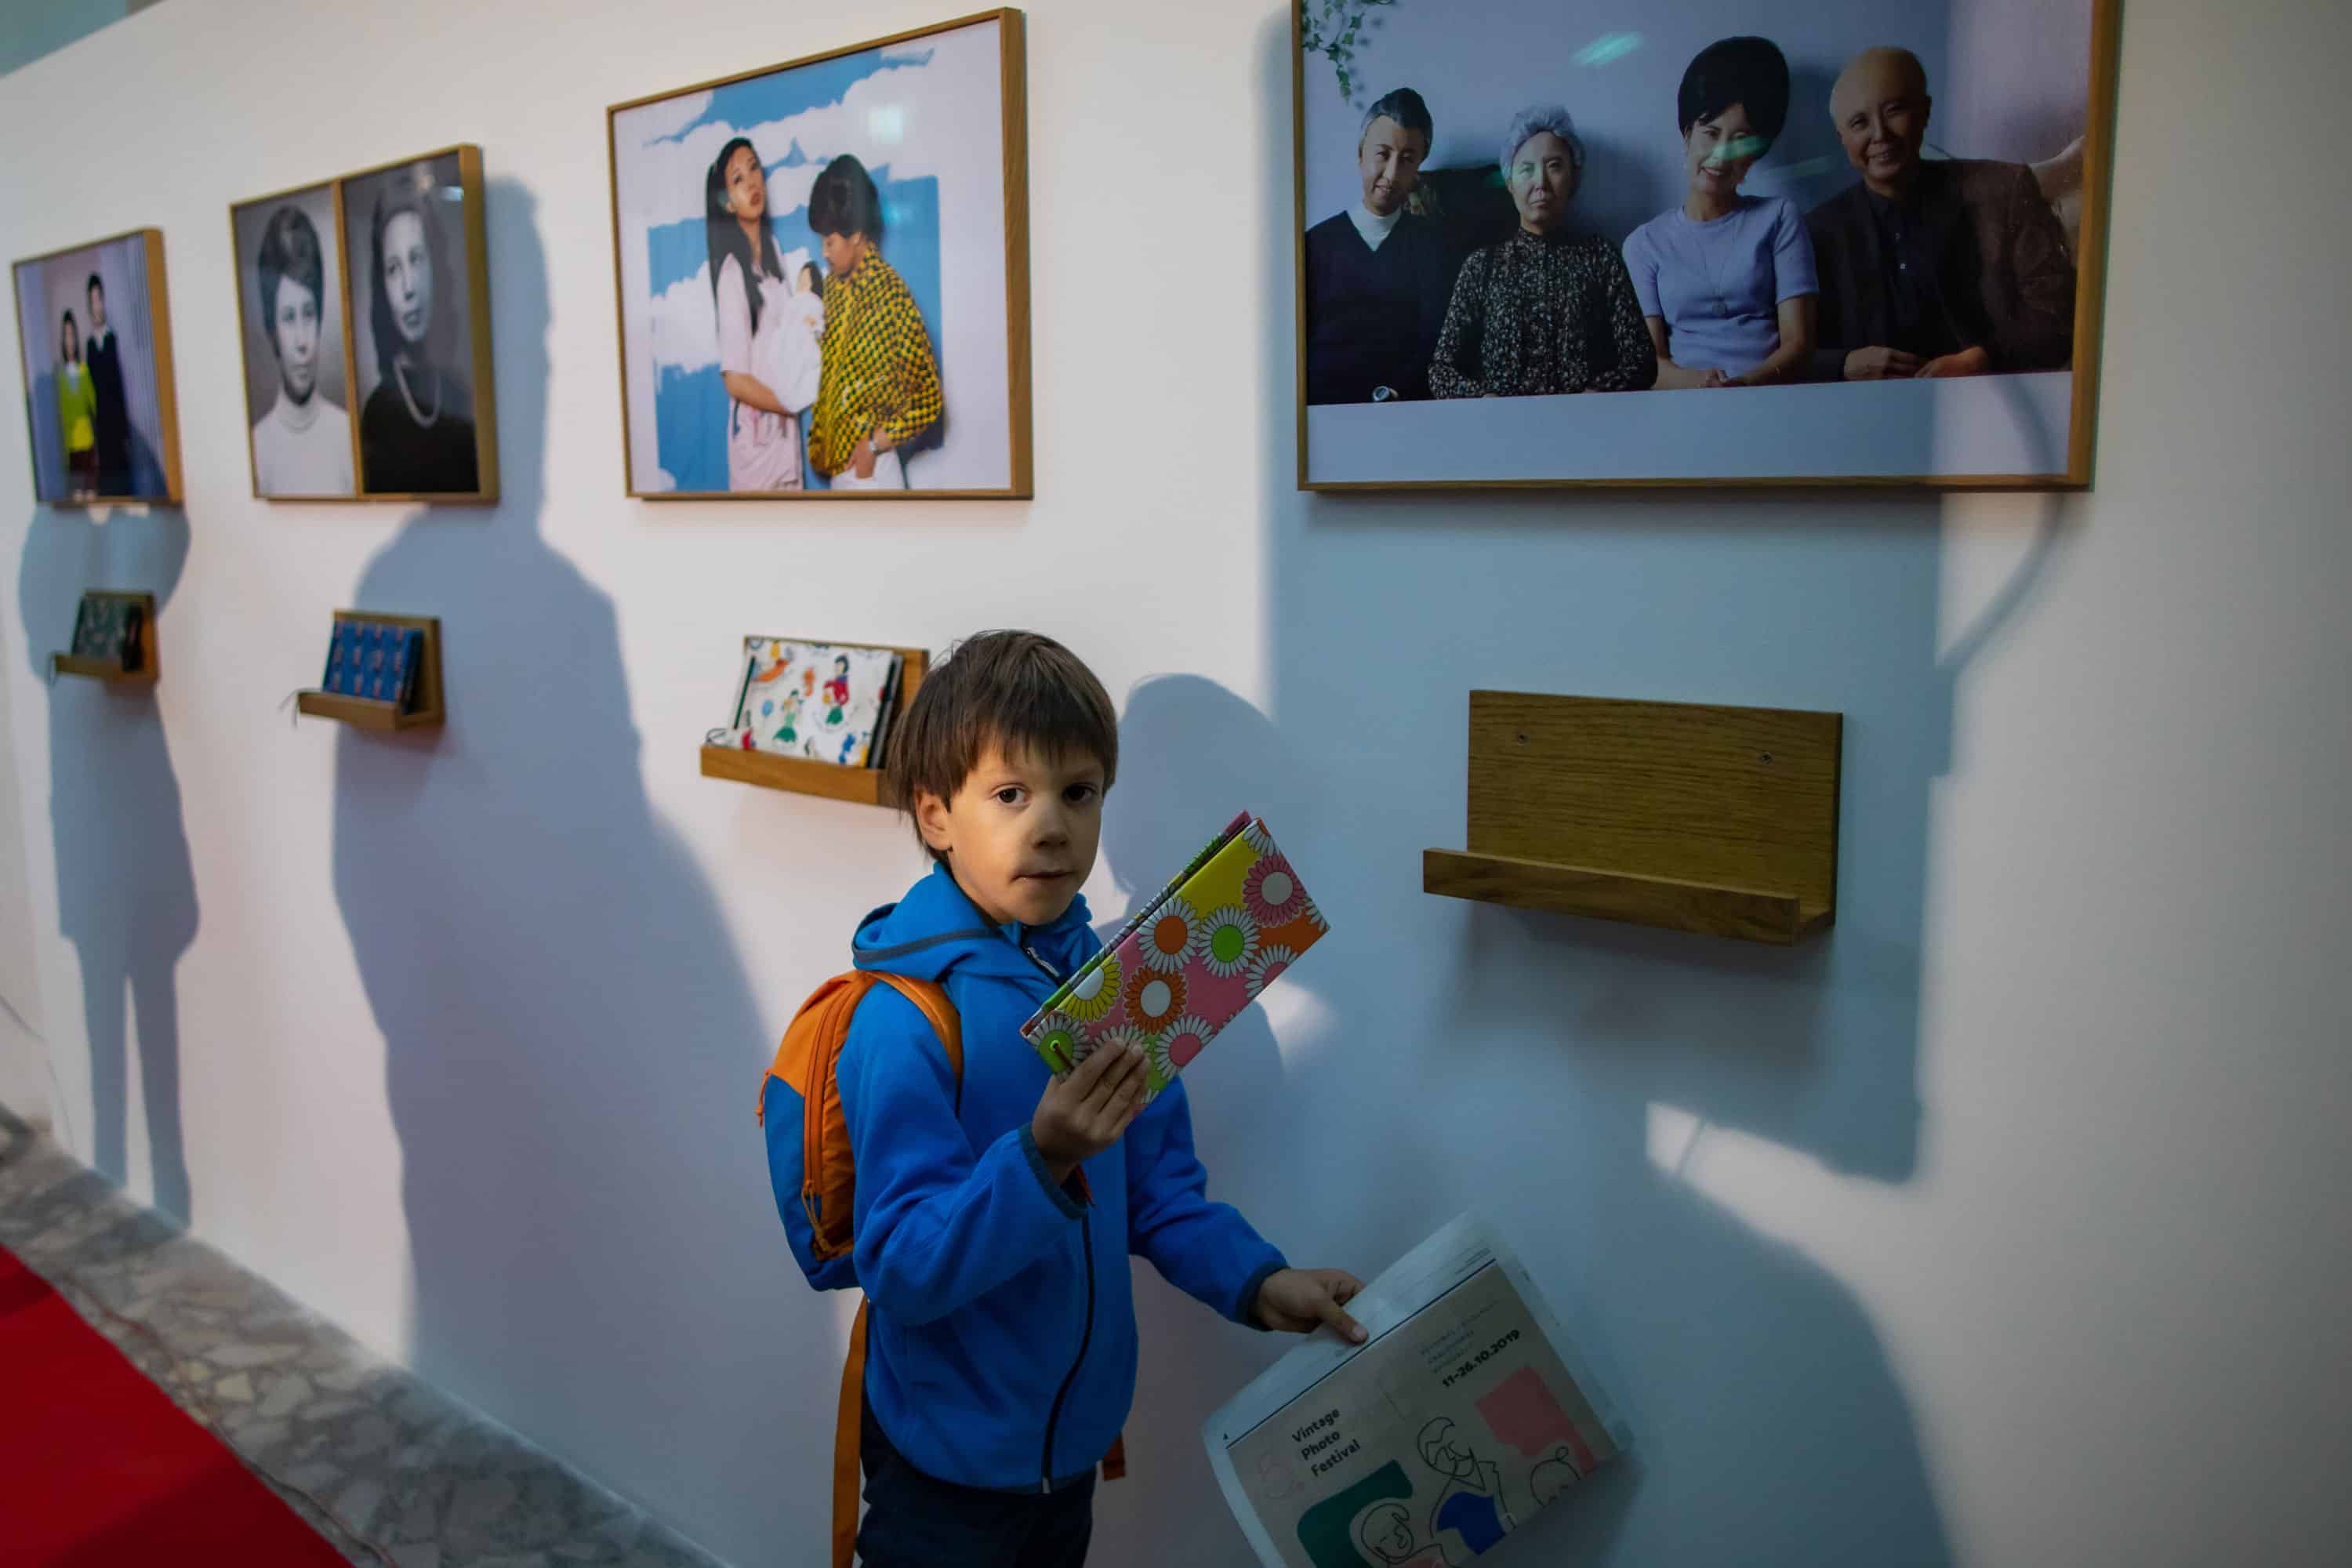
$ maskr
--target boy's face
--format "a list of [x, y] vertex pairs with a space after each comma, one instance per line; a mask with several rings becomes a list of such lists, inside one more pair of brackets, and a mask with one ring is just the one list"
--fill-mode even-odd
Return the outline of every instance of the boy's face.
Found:
[[950, 798], [920, 792], [915, 805], [926, 844], [949, 855], [949, 866], [959, 885], [992, 923], [1049, 924], [1066, 911], [1093, 867], [1099, 845], [1104, 769], [1092, 754], [1079, 751], [1051, 760], [1025, 752], [1009, 755], [993, 741], [984, 747], [975, 767]]

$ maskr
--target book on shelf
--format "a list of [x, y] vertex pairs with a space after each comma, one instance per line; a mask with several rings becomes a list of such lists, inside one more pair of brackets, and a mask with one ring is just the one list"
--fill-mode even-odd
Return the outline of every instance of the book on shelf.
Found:
[[732, 714], [728, 725], [711, 732], [707, 743], [819, 761], [853, 768], [878, 767], [903, 679], [903, 656], [891, 649], [811, 642], [765, 636], [746, 637]]
[[338, 619], [333, 628], [321, 689], [326, 692], [391, 703], [400, 712], [411, 711], [417, 695], [418, 668], [422, 660], [423, 633], [420, 628], [355, 619]]

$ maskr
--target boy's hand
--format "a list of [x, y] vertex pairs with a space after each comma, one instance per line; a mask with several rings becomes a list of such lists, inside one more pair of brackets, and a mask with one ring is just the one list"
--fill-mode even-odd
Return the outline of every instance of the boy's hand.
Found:
[[1095, 1051], [1072, 1072], [1049, 1083], [1032, 1119], [1031, 1132], [1049, 1172], [1057, 1183], [1066, 1182], [1077, 1164], [1114, 1144], [1143, 1108], [1148, 1078], [1146, 1055], [1132, 1047]]
[[1343, 1270], [1286, 1268], [1267, 1277], [1260, 1285], [1253, 1313], [1263, 1327], [1276, 1331], [1308, 1333], [1326, 1323], [1350, 1343], [1362, 1344], [1368, 1337], [1366, 1331], [1342, 1308], [1364, 1289], [1361, 1281]]

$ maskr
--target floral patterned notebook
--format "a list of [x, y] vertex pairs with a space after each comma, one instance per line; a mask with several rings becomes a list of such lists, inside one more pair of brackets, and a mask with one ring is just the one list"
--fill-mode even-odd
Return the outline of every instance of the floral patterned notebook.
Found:
[[1155, 1097], [1278, 975], [1328, 931], [1328, 924], [1260, 818], [1243, 812], [1023, 1026], [1022, 1034], [1058, 1075], [1068, 1072], [1098, 1048], [1135, 1043], [1149, 1055], [1147, 1099]]
[[718, 743], [818, 760], [853, 767], [878, 765], [880, 739], [897, 694], [902, 656], [887, 649], [831, 646], [755, 636], [745, 638], [745, 667], [730, 730], [712, 738]]

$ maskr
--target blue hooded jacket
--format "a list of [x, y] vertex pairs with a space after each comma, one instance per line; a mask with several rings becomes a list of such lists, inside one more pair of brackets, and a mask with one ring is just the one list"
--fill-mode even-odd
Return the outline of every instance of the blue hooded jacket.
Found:
[[966, 1059], [961, 1099], [942, 1048], [919, 1011], [896, 991], [877, 986], [859, 1004], [835, 1070], [856, 1171], [854, 1265], [871, 1308], [866, 1395], [885, 1435], [915, 1468], [946, 1481], [997, 1490], [1052, 1490], [1083, 1480], [1121, 1432], [1134, 1394], [1139, 1353], [1127, 1254], [1148, 1258], [1173, 1285], [1244, 1323], [1261, 1282], [1286, 1263], [1234, 1208], [1207, 1201], [1181, 1082], [1171, 1086], [1066, 1188], [1053, 1184], [1029, 1130], [1049, 1069], [1017, 1031], [1057, 984], [1098, 949], [1083, 898], [1046, 927], [992, 926], [941, 865], [898, 902], [868, 915], [853, 942], [856, 967], [940, 983], [961, 1014]]

